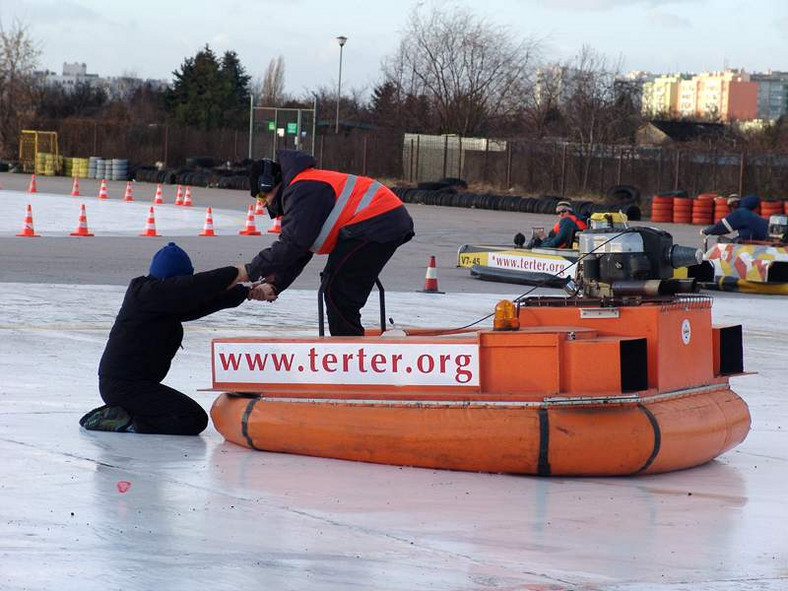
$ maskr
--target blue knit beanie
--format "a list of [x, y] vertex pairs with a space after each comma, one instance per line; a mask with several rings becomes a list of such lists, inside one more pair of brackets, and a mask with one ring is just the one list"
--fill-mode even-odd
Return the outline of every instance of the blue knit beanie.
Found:
[[178, 276], [191, 275], [195, 272], [190, 259], [187, 253], [173, 242], [171, 242], [159, 250], [154, 256], [151, 262], [149, 275], [158, 279], [164, 279]]

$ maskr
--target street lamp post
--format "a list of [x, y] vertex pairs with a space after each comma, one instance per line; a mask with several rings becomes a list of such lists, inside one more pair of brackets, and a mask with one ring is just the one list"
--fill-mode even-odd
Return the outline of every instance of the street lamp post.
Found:
[[340, 48], [339, 72], [338, 83], [338, 88], [336, 109], [335, 132], [337, 135], [339, 131], [339, 111], [341, 95], [341, 87], [342, 65], [343, 48], [348, 38], [344, 36], [340, 36], [336, 38], [339, 44]]

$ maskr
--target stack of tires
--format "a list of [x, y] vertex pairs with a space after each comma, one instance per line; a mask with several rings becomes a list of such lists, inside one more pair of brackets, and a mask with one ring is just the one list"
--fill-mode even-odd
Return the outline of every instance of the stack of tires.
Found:
[[111, 179], [115, 181], [128, 180], [129, 168], [129, 164], [127, 159], [112, 159], [111, 162], [110, 168], [107, 172], [111, 173]]
[[107, 173], [111, 171], [111, 167], [108, 172], [107, 165], [108, 161], [103, 159], [99, 157], [96, 161], [96, 174], [95, 178], [101, 180], [106, 179], [108, 175]]
[[697, 225], [709, 225], [712, 223], [714, 215], [714, 200], [717, 195], [715, 194], [700, 194], [692, 203], [692, 224]]
[[760, 216], [767, 220], [773, 215], [782, 215], [784, 212], [784, 206], [782, 201], [761, 201], [761, 209]]
[[88, 160], [88, 178], [95, 179], [99, 178], [98, 175], [98, 163], [101, 158], [96, 156], [91, 156]]
[[674, 197], [672, 196], [655, 195], [652, 199], [651, 218], [653, 222], [669, 223], [673, 221], [674, 201]]
[[673, 223], [677, 223], [690, 224], [692, 221], [693, 201], [688, 197], [674, 197], [673, 210]]

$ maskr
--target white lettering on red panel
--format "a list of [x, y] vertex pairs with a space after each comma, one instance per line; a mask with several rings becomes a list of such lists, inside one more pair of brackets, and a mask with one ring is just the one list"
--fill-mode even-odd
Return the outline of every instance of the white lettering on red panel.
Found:
[[453, 344], [422, 343], [418, 344], [388, 343], [318, 343], [280, 342], [259, 343], [249, 342], [213, 342], [214, 385], [224, 383], [253, 384], [326, 384], [413, 386], [479, 386], [479, 346], [473, 343]]

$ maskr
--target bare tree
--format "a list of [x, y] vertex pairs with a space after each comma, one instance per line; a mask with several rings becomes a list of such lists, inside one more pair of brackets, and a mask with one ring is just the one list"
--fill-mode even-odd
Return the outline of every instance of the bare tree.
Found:
[[515, 39], [507, 28], [493, 25], [459, 6], [437, 7], [425, 14], [419, 5], [413, 11], [397, 52], [386, 60], [383, 67], [385, 81], [395, 83], [401, 98], [408, 96], [427, 96], [438, 118], [437, 132], [467, 135], [485, 133], [497, 122], [514, 115], [520, 107], [520, 98], [527, 85], [537, 47], [534, 41]]
[[33, 97], [35, 83], [34, 72], [40, 52], [37, 46], [28, 33], [27, 27], [15, 20], [12, 26], [8, 31], [0, 21], [0, 154], [13, 157], [17, 150], [19, 133], [25, 123], [35, 117]]
[[569, 85], [563, 92], [569, 97], [563, 107], [564, 118], [568, 138], [576, 144], [576, 151], [582, 162], [580, 183], [581, 191], [587, 191], [592, 162], [595, 158], [604, 156], [600, 152], [601, 147], [625, 140], [626, 128], [622, 120], [632, 116], [633, 106], [621, 100], [617, 84], [617, 74], [619, 67], [610, 67], [605, 56], [585, 45], [573, 61], [566, 66], [566, 74], [563, 84]]
[[271, 59], [267, 68], [260, 91], [260, 102], [265, 106], [280, 106], [286, 99], [284, 87], [285, 77], [285, 66], [283, 57], [281, 55], [275, 59]]

